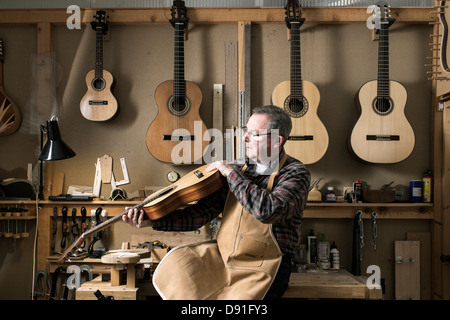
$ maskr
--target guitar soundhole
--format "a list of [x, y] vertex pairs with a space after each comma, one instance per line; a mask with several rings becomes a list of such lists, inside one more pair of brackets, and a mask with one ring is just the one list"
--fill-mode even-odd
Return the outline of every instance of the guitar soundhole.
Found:
[[94, 80], [93, 78], [91, 85], [92, 83], [92, 88], [97, 91], [100, 91], [104, 89], [106, 84], [104, 80], [105, 79], [99, 78], [95, 78]]
[[175, 115], [176, 116], [182, 116], [188, 113], [190, 109], [190, 102], [188, 98], [186, 96], [182, 97], [176, 97], [173, 95], [169, 98], [168, 104], [168, 108], [171, 114]]
[[291, 96], [288, 96], [284, 103], [284, 108], [285, 110], [291, 117], [296, 118], [303, 117], [301, 116], [305, 115], [308, 110], [309, 105], [307, 100], [302, 94], [301, 98], [291, 98]]
[[375, 112], [376, 113], [380, 115], [388, 115], [393, 109], [393, 102], [391, 98], [389, 97], [377, 97], [376, 99], [375, 97], [373, 104], [373, 108]]

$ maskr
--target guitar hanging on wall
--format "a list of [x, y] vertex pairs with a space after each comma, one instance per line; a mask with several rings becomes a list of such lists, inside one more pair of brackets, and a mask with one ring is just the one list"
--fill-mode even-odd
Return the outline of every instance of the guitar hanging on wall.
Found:
[[450, 72], [450, 63], [448, 62], [450, 58], [450, 48], [448, 47], [450, 43], [448, 40], [448, 25], [447, 21], [450, 17], [450, 12], [447, 8], [446, 1], [440, 1], [439, 17], [440, 23], [442, 30], [442, 34], [440, 44], [440, 65], [445, 72]]
[[4, 41], [0, 40], [0, 136], [5, 136], [10, 135], [18, 130], [20, 126], [22, 120], [20, 111], [13, 101], [6, 95], [3, 84], [3, 64], [4, 60], [3, 47], [3, 42]]
[[389, 79], [389, 28], [395, 20], [389, 16], [389, 7], [386, 2], [380, 1], [375, 5], [379, 7], [380, 17], [378, 63], [378, 79], [367, 82], [360, 88], [356, 96], [356, 106], [360, 114], [358, 119], [351, 133], [350, 142], [351, 149], [358, 158], [368, 163], [397, 163], [407, 158], [414, 148], [415, 140], [414, 132], [404, 113], [407, 97], [406, 88], [398, 82]]
[[324, 155], [328, 147], [329, 137], [325, 127], [317, 114], [317, 110], [320, 99], [320, 94], [318, 88], [311, 82], [302, 80], [301, 69], [300, 29], [305, 19], [301, 17], [301, 11], [298, 1], [288, 0], [286, 8], [286, 24], [290, 31], [291, 52], [290, 81], [285, 81], [278, 84], [273, 90], [271, 99], [273, 104], [285, 110], [291, 116], [293, 128], [290, 135], [285, 145], [286, 152], [306, 164], [314, 163], [320, 160]]
[[87, 73], [85, 79], [87, 87], [87, 91], [80, 103], [80, 109], [83, 116], [87, 119], [93, 121], [105, 121], [111, 119], [116, 113], [118, 109], [118, 105], [116, 100], [111, 91], [111, 86], [113, 85], [114, 79], [111, 73], [103, 68], [103, 36], [108, 30], [108, 25], [106, 12], [101, 10], [96, 12], [95, 20], [90, 23], [96, 34], [96, 53], [95, 68]]
[[[201, 159], [205, 150], [209, 144], [209, 136], [205, 125], [200, 118], [199, 110], [202, 99], [202, 93], [198, 85], [193, 82], [185, 80], [184, 69], [184, 34], [188, 24], [188, 19], [183, 1], [175, 0], [171, 9], [172, 15], [171, 23], [174, 28], [174, 80], [168, 80], [160, 84], [155, 91], [155, 98], [158, 109], [158, 114], [149, 127], [146, 136], [147, 148], [154, 157], [160, 161], [178, 164], [182, 163], [186, 164], [196, 162]], [[179, 150], [180, 144], [185, 147]], [[176, 158], [172, 160], [172, 152]]]

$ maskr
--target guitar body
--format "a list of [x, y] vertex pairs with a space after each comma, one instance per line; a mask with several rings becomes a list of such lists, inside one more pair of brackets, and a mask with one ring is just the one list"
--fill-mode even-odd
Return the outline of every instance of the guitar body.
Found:
[[377, 98], [377, 80], [373, 80], [366, 83], [361, 87], [356, 96], [356, 104], [358, 109], [360, 109], [360, 115], [352, 131], [350, 138], [350, 142], [352, 150], [357, 157], [366, 162], [383, 164], [400, 162], [409, 156], [414, 148], [415, 140], [414, 132], [404, 113], [404, 109], [407, 101], [407, 92], [403, 85], [396, 81], [389, 80], [390, 98], [392, 105], [389, 111], [382, 113], [377, 112], [375, 105]]
[[[188, 160], [188, 163], [193, 163], [201, 159], [205, 150], [209, 144], [209, 137], [206, 127], [199, 114], [199, 110], [202, 99], [202, 93], [200, 88], [194, 83], [190, 81], [185, 81], [186, 94], [185, 99], [186, 106], [183, 110], [181, 115], [177, 115], [177, 110], [174, 109], [173, 103], [174, 81], [169, 80], [160, 84], [155, 91], [155, 98], [158, 109], [158, 114], [149, 127], [146, 136], [146, 141], [148, 149], [153, 156], [160, 161], [172, 163], [179, 163], [176, 161], [172, 160], [172, 153], [177, 146], [181, 143], [187, 148], [182, 148], [181, 153], [175, 152], [174, 156]], [[184, 151], [188, 151], [190, 155], [184, 154]], [[191, 141], [180, 141], [189, 139]], [[188, 138], [193, 136], [194, 139]]]
[[87, 119], [93, 121], [105, 121], [111, 119], [116, 113], [118, 109], [118, 103], [111, 91], [111, 87], [114, 81], [112, 74], [106, 70], [102, 71], [103, 75], [101, 79], [95, 77], [95, 70], [91, 70], [87, 74], [85, 78], [86, 85], [88, 89], [86, 93], [83, 97], [80, 103], [80, 109], [83, 116]]
[[329, 141], [327, 130], [318, 116], [317, 111], [320, 100], [320, 94], [318, 88], [312, 83], [308, 81], [302, 80], [303, 94], [303, 108], [297, 112], [291, 108], [289, 103], [291, 98], [291, 81], [285, 81], [278, 84], [273, 90], [271, 99], [273, 104], [285, 110], [291, 117], [293, 127], [289, 139], [284, 146], [287, 153], [301, 161], [305, 164], [315, 163], [321, 159], [327, 150]]
[[19, 109], [12, 100], [8, 98], [5, 92], [3, 85], [3, 64], [4, 60], [3, 47], [3, 40], [0, 39], [0, 136], [5, 136], [10, 135], [17, 131], [21, 124], [22, 120], [21, 114]]
[[450, 72], [450, 41], [448, 41], [448, 23], [446, 22], [450, 20], [450, 10], [446, 6], [445, 0], [440, 2], [441, 9], [439, 11], [440, 28], [442, 32], [440, 39], [440, 64], [442, 68], [445, 72]]
[[210, 165], [204, 165], [190, 172], [181, 178], [176, 182], [152, 195], [148, 198], [158, 197], [156, 199], [143, 206], [143, 209], [150, 220], [156, 220], [161, 218], [190, 202], [196, 201], [220, 189], [227, 182], [218, 170], [206, 172], [206, 168]]
[[20, 126], [22, 120], [20, 111], [16, 105], [7, 97], [3, 89], [4, 88], [0, 88], [0, 136], [5, 136], [10, 135], [17, 131]]

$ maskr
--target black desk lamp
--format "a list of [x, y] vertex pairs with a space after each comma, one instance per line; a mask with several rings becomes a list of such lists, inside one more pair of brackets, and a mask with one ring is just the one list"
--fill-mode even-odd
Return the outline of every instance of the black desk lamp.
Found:
[[[52, 161], [66, 159], [74, 157], [76, 154], [67, 144], [62, 141], [60, 133], [56, 116], [52, 116], [52, 118], [46, 122], [46, 128], [42, 124], [40, 128], [41, 134], [41, 152], [38, 158], [40, 161], [40, 176], [39, 195], [39, 199], [42, 200], [43, 198], [43, 177], [42, 173], [43, 169], [43, 161]], [[45, 131], [47, 134], [47, 140], [45, 146], [43, 146], [43, 135]]]

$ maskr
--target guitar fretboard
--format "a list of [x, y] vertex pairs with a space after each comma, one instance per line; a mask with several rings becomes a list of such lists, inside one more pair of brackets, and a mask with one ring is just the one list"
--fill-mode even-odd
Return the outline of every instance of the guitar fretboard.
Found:
[[103, 28], [97, 25], [96, 30], [96, 45], [95, 76], [98, 80], [99, 79], [103, 78]]
[[174, 51], [174, 96], [178, 102], [180, 98], [184, 99], [185, 95], [185, 84], [184, 61], [184, 23], [175, 23]]
[[390, 94], [389, 89], [389, 34], [388, 30], [389, 26], [389, 22], [386, 18], [383, 22], [382, 20], [379, 32], [379, 38], [378, 61], [378, 77], [377, 96], [380, 98], [388, 98]]
[[291, 86], [290, 89], [291, 99], [297, 99], [301, 100], [303, 93], [302, 86], [301, 63], [301, 54], [300, 33], [300, 29], [301, 23], [297, 22], [291, 22], [291, 29], [290, 33], [291, 49], [290, 82]]

